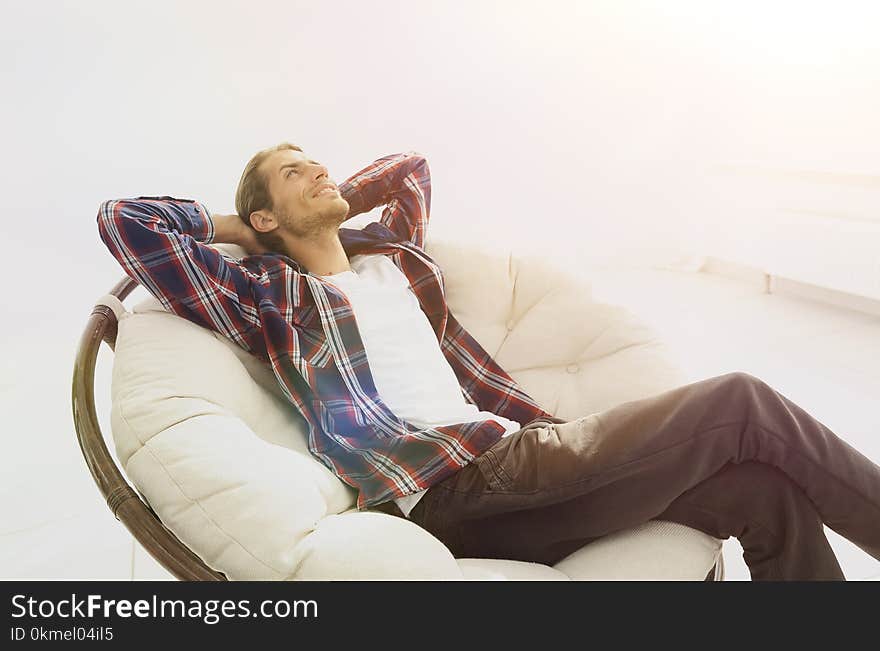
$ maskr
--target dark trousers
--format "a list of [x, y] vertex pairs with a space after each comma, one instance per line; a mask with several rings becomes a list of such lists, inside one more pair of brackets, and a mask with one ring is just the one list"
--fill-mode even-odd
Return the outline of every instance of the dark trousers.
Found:
[[651, 519], [676, 521], [722, 539], [738, 537], [753, 580], [842, 580], [846, 579], [825, 536], [822, 522], [880, 561], [880, 468], [787, 398], [753, 376], [743, 373], [732, 373], [690, 384], [566, 423], [533, 422], [500, 441], [458, 472], [428, 489], [409, 517], [444, 542], [456, 557], [502, 558], [554, 564], [592, 540]]

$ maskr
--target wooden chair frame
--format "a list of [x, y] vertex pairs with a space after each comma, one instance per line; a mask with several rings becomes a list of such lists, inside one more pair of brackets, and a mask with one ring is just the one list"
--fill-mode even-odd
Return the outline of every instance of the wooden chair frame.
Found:
[[[109, 307], [99, 304], [92, 309], [79, 343], [75, 360], [72, 384], [72, 401], [73, 417], [79, 444], [87, 465], [99, 489], [116, 519], [122, 522], [135, 538], [159, 563], [180, 580], [226, 580], [225, 575], [210, 568], [169, 530], [163, 524], [147, 503], [126, 480], [108, 449], [97, 418], [94, 397], [94, 379], [97, 356], [102, 340], [114, 351], [118, 327], [116, 315]], [[137, 286], [137, 282], [126, 276], [111, 289], [110, 294], [122, 302]]]

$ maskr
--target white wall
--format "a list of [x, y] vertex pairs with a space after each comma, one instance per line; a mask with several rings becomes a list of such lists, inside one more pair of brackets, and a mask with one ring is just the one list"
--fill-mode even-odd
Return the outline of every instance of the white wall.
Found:
[[[233, 193], [243, 164], [255, 150], [287, 139], [301, 144], [340, 179], [379, 155], [412, 148], [429, 155], [435, 182], [435, 229], [470, 228], [500, 239], [572, 246], [595, 258], [691, 248], [714, 232], [712, 214], [731, 202], [706, 189], [705, 177], [713, 165], [730, 163], [879, 174], [878, 10], [869, 2], [420, 2], [119, 2], [88, 0], [81, 2], [6, 3], [0, 61], [4, 94], [2, 190], [7, 221], [7, 264], [27, 268], [31, 281], [47, 289], [59, 265], [66, 278], [53, 291], [52, 315], [79, 309], [117, 276], [117, 267], [98, 241], [93, 217], [101, 199], [142, 194], [173, 194], [201, 199], [216, 211], [232, 211]], [[19, 284], [13, 295], [32, 292]]]

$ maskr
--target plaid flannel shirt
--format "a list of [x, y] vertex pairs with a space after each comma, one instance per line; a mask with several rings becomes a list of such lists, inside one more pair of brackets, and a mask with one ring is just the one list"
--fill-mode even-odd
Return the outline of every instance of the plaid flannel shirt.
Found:
[[[342, 292], [289, 257], [276, 253], [233, 258], [211, 246], [215, 232], [208, 208], [196, 201], [163, 196], [105, 201], [100, 207], [97, 220], [101, 239], [128, 274], [172, 312], [223, 335], [269, 364], [284, 394], [309, 423], [309, 450], [344, 482], [357, 489], [359, 510], [426, 489], [463, 467], [502, 437], [503, 427], [490, 419], [421, 429], [392, 414], [375, 388], [351, 306]], [[537, 405], [458, 322], [448, 310], [440, 267], [423, 250], [431, 197], [429, 166], [423, 156], [412, 152], [382, 157], [337, 186], [350, 205], [349, 218], [383, 205], [381, 220], [360, 229], [339, 228], [339, 237], [347, 255], [384, 254], [405, 274], [469, 403], [522, 424], [551, 416]]]

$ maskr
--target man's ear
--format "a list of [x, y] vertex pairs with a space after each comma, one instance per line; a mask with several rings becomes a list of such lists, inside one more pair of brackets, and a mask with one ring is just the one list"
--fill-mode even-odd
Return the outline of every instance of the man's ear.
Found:
[[270, 232], [276, 228], [278, 224], [274, 216], [271, 212], [264, 210], [251, 212], [249, 219], [251, 225], [256, 231], [264, 233]]

